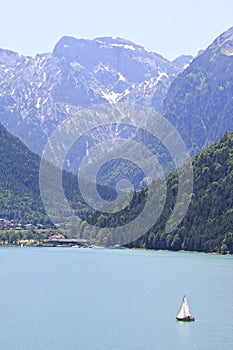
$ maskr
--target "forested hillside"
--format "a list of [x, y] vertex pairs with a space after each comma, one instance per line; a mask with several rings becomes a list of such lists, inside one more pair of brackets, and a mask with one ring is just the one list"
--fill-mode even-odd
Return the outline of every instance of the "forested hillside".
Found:
[[[146, 248], [180, 250], [180, 249], [210, 252], [228, 252], [233, 253], [233, 133], [228, 133], [220, 142], [209, 148], [201, 152], [193, 161], [194, 173], [194, 191], [190, 207], [184, 219], [175, 232], [167, 235], [163, 233], [164, 223], [166, 219], [166, 214], [159, 224], [155, 226], [153, 230], [139, 241], [132, 244], [135, 246], [145, 246]], [[175, 198], [177, 183], [175, 173], [168, 177], [169, 194], [166, 207], [167, 211], [171, 208]]]
[[[174, 206], [176, 198], [178, 186], [177, 173], [170, 174], [167, 179], [167, 197], [165, 207], [160, 219], [150, 232], [128, 246], [133, 247], [142, 247], [150, 249], [188, 250], [195, 251], [233, 253], [233, 133], [228, 133], [220, 142], [210, 147], [203, 151], [193, 159], [194, 179], [194, 189], [191, 204], [186, 215], [181, 223], [174, 232], [167, 234], [164, 231], [166, 222]], [[129, 221], [137, 215], [143, 207], [146, 199], [146, 192], [142, 191], [137, 193], [134, 197], [132, 206], [119, 214], [90, 216], [88, 221], [103, 228], [104, 235], [108, 235], [107, 230], [103, 227], [122, 225]], [[104, 236], [102, 234], [100, 237], [95, 237], [102, 245]], [[86, 238], [94, 233], [85, 230]], [[109, 238], [104, 241], [111, 241], [111, 237]]]
[[[46, 214], [44, 208], [40, 195], [39, 180], [40, 157], [31, 151], [16, 137], [9, 134], [5, 128], [0, 123], [0, 149], [1, 159], [0, 182], [0, 216], [11, 220], [13, 219], [21, 222], [42, 223], [50, 222]], [[80, 197], [77, 184], [77, 180], [75, 176], [67, 172], [63, 172], [63, 181], [65, 193], [75, 209], [85, 213], [86, 208]]]

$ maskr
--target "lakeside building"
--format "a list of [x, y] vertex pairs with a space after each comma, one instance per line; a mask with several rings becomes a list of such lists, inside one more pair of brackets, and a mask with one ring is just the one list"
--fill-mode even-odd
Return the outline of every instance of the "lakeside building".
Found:
[[53, 236], [52, 236], [47, 240], [43, 242], [43, 246], [51, 247], [62, 246], [68, 246], [66, 247], [75, 246], [84, 247], [88, 247], [90, 246], [90, 242], [84, 239], [77, 239], [65, 238], [63, 235], [63, 238], [54, 238], [54, 236], [60, 236], [60, 234], [58, 234]]

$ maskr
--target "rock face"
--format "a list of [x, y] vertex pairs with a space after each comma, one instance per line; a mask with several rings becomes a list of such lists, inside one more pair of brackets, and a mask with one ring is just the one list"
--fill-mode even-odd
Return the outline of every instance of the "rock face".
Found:
[[72, 37], [62, 37], [56, 45], [52, 53], [39, 54], [34, 57], [26, 57], [11, 51], [0, 49], [0, 122], [12, 133], [18, 136], [34, 151], [41, 154], [48, 137], [58, 124], [80, 109], [89, 107], [101, 103], [123, 101], [152, 107], [159, 112], [161, 108], [163, 100], [171, 83], [190, 61], [193, 58], [189, 56], [170, 62], [161, 56], [129, 41], [118, 38], [97, 38], [93, 40], [76, 39]]
[[209, 47], [196, 58], [192, 62], [189, 67], [180, 74], [173, 82], [170, 87], [163, 106], [163, 112], [165, 116], [178, 130], [182, 136], [191, 152], [195, 154], [202, 149], [217, 141], [228, 131], [233, 131], [233, 27], [218, 37]]
[[81, 109], [104, 103], [127, 102], [133, 104], [139, 104], [161, 112], [177, 128], [191, 153], [195, 154], [212, 143], [217, 141], [228, 131], [233, 130], [233, 28], [231, 28], [216, 39], [208, 48], [192, 60], [192, 56], [180, 56], [171, 63], [161, 56], [127, 40], [108, 37], [91, 40], [78, 39], [71, 37], [63, 37], [56, 44], [52, 53], [39, 54], [34, 57], [26, 57], [11, 51], [0, 49], [0, 122], [13, 134], [19, 136], [24, 143], [32, 150], [40, 155], [53, 130], [64, 120], [68, 118]]

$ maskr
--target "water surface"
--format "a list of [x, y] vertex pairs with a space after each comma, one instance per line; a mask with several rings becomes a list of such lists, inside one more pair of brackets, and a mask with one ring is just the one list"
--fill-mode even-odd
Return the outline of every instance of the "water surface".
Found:
[[[233, 257], [201, 254], [163, 252], [132, 250], [89, 249], [66, 248], [0, 248], [0, 350], [111, 350], [150, 350], [155, 349], [172, 350], [181, 349], [198, 350], [229, 349], [233, 348]], [[191, 323], [178, 323], [175, 317], [185, 292], [196, 321]]]

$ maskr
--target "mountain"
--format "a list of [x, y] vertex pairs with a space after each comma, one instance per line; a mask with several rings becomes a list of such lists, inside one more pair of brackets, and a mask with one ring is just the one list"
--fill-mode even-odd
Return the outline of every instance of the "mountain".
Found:
[[172, 83], [169, 89], [163, 104], [162, 111], [164, 115], [176, 128], [180, 133], [191, 153], [195, 154], [209, 145], [220, 140], [226, 132], [233, 130], [233, 64], [233, 27], [218, 37], [207, 49], [199, 54], [192, 62]]
[[[193, 251], [210, 252], [233, 253], [233, 210], [232, 206], [233, 200], [233, 133], [228, 133], [217, 143], [201, 152], [193, 159], [194, 181], [194, 186], [192, 198], [189, 208], [184, 218], [176, 230], [170, 233], [165, 232], [166, 223], [174, 207], [179, 187], [177, 173], [172, 173], [168, 176], [166, 181], [167, 187], [167, 197], [163, 212], [160, 218], [152, 229], [142, 237], [136, 241], [129, 244], [129, 247], [138, 247], [151, 249], [186, 250]], [[98, 223], [98, 226], [103, 227], [102, 235], [96, 238], [98, 243], [108, 242], [113, 239], [104, 227], [115, 227], [129, 222], [141, 213], [145, 205], [147, 191], [141, 191], [136, 193], [133, 200], [133, 204], [117, 214], [96, 214], [89, 217], [88, 221], [93, 225]], [[93, 233], [87, 230], [85, 238], [95, 237]]]
[[170, 62], [161, 56], [134, 43], [125, 39], [108, 37], [91, 40], [78, 39], [71, 37], [63, 37], [56, 44], [52, 53], [39, 54], [34, 57], [24, 56], [12, 51], [0, 49], [0, 122], [13, 134], [19, 137], [30, 149], [40, 155], [50, 135], [60, 122], [66, 119], [82, 108], [86, 108], [101, 103], [121, 101], [148, 106], [152, 105], [155, 110], [160, 111], [163, 100], [171, 83], [175, 78], [192, 60], [192, 56], [183, 56], [175, 61]]
[[[6, 218], [10, 220], [14, 220], [23, 222], [38, 223], [51, 223], [45, 211], [40, 195], [39, 179], [40, 157], [31, 151], [16, 137], [12, 135], [0, 124], [0, 146], [1, 160], [0, 183], [0, 218]], [[78, 189], [76, 177], [73, 175], [64, 171], [63, 174], [63, 182], [64, 188], [67, 198], [74, 209], [80, 213], [84, 213], [88, 211], [87, 207], [83, 202]]]
[[159, 55], [143, 47], [125, 39], [106, 37], [92, 40], [78, 39], [71, 37], [63, 37], [56, 44], [52, 53], [39, 54], [34, 57], [24, 56], [8, 50], [0, 49], [0, 122], [13, 134], [19, 137], [34, 152], [41, 154], [48, 139], [54, 129], [64, 120], [75, 114], [78, 110], [103, 103], [113, 103], [119, 101], [151, 107], [155, 110], [160, 112], [174, 125], [181, 135], [192, 155], [196, 154], [201, 150], [217, 141], [228, 131], [233, 129], [232, 115], [233, 109], [233, 28], [231, 28], [216, 39], [206, 50], [200, 51], [195, 59], [190, 56], [181, 56], [171, 62]]

